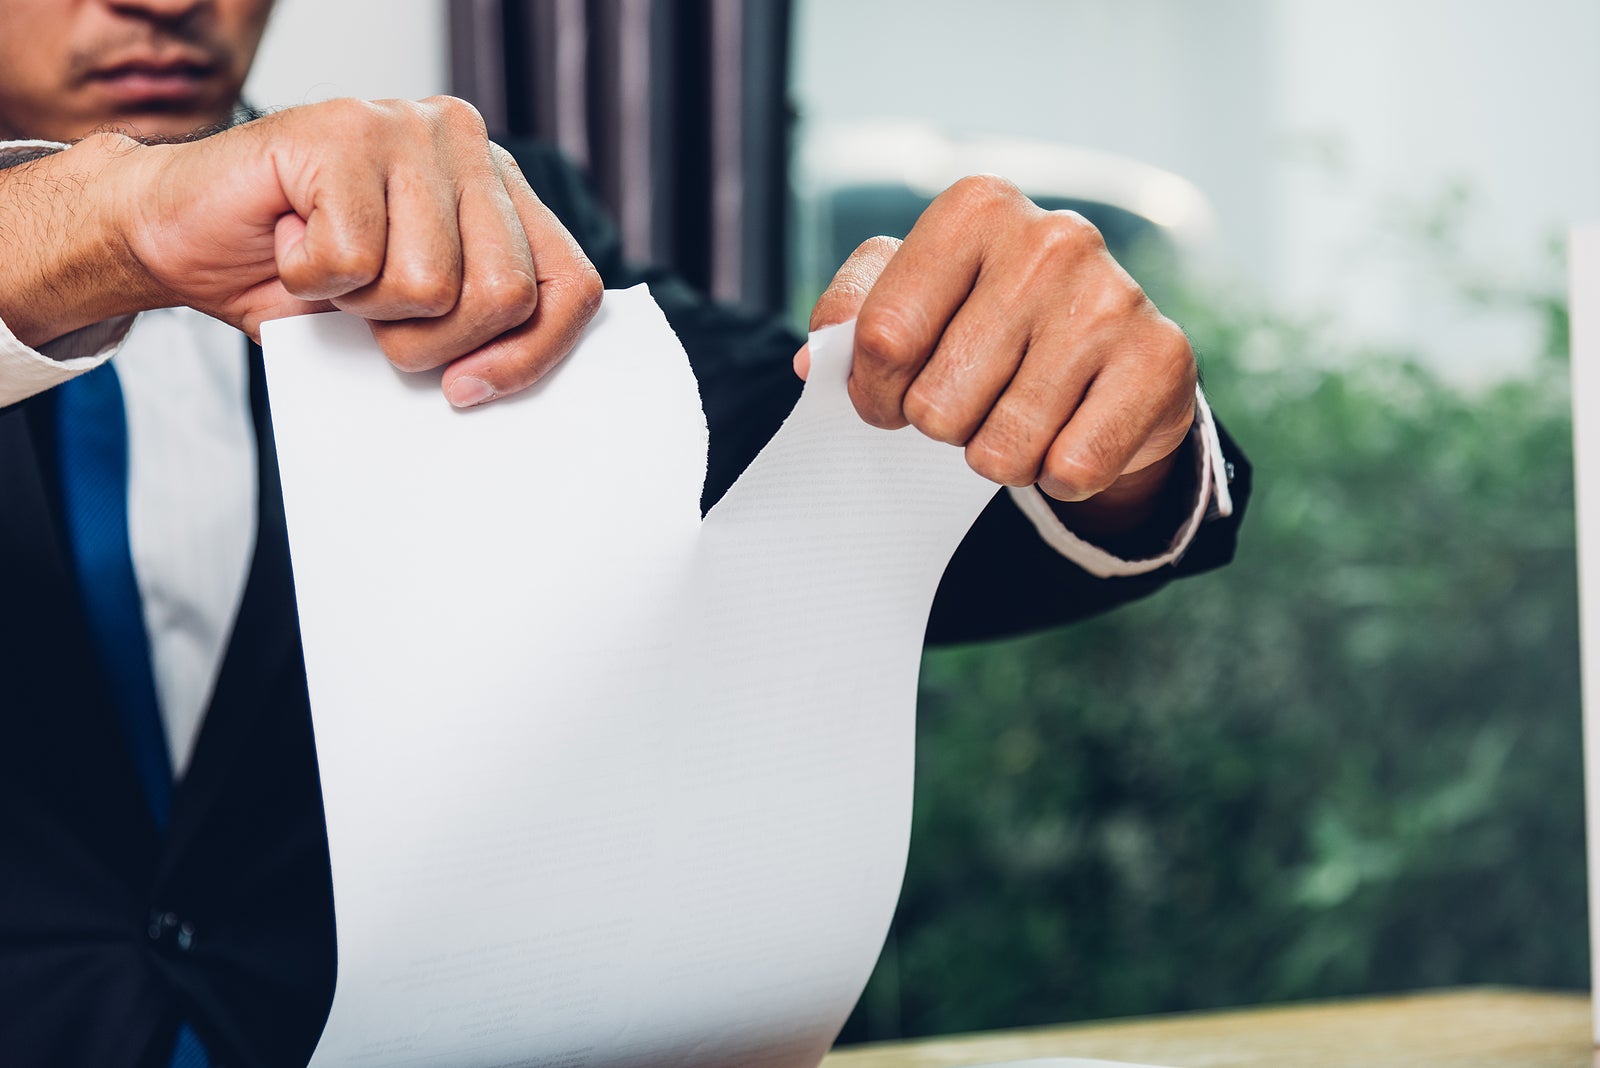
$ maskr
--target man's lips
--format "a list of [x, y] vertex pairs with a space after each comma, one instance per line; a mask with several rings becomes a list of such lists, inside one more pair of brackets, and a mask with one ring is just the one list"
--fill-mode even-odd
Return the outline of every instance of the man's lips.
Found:
[[122, 107], [135, 107], [141, 105], [169, 105], [189, 103], [204, 95], [217, 70], [214, 65], [189, 61], [164, 62], [132, 61], [90, 72], [88, 83], [98, 87]]

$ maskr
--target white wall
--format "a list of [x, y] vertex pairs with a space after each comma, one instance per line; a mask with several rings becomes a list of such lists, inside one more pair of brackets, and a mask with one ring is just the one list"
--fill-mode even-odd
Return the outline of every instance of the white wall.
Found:
[[443, 92], [449, 87], [446, 0], [278, 0], [252, 76], [246, 84], [246, 98], [258, 106], [285, 106], [342, 96], [418, 98]]
[[1558, 286], [1560, 266], [1545, 255], [1546, 240], [1574, 222], [1600, 218], [1600, 6], [1584, 0], [1205, 0], [797, 0], [796, 98], [804, 121], [822, 123], [866, 117], [932, 117], [954, 131], [1022, 134], [1117, 152], [1178, 172], [1196, 182], [1216, 206], [1223, 229], [1225, 261], [1237, 277], [1291, 307], [1334, 311], [1369, 338], [1431, 346], [1469, 371], [1531, 350], [1535, 324], [1508, 314], [1470, 317], [1433, 265], [1407, 251], [1418, 213], [1455, 183], [1472, 191], [1466, 265], [1482, 264], [1505, 282]]
[[[1498, 288], [1537, 287], [1559, 291], [1565, 263], [1547, 254], [1546, 242], [1576, 224], [1600, 218], [1600, 4], [1588, 0], [1524, 0], [1516, 5], [1488, 0], [1342, 0], [1338, 3], [1283, 2], [1279, 42], [1286, 62], [1278, 121], [1285, 136], [1321, 145], [1331, 164], [1321, 171], [1278, 164], [1281, 293], [1305, 306], [1334, 295], [1353, 320], [1399, 337], [1427, 342], [1469, 368], [1494, 361], [1497, 353], [1528, 349], [1537, 324], [1465, 307], [1452, 295], [1450, 273], [1479, 276]], [[1406, 252], [1402, 239], [1453, 184], [1467, 193], [1459, 259], [1442, 265]]]

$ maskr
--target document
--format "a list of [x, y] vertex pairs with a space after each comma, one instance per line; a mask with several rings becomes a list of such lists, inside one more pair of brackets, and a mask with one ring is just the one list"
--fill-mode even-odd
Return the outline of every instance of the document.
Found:
[[810, 383], [784, 427], [703, 522], [698, 509], [708, 438], [694, 379], [677, 340], [645, 289], [610, 293], [575, 351], [533, 390], [469, 412], [449, 408], [433, 375], [401, 375], [383, 360], [362, 321], [333, 313], [267, 323], [263, 335], [330, 845], [338, 941], [337, 995], [313, 1065], [426, 1068], [813, 1068], [826, 1052], [872, 969], [898, 896], [909, 832], [916, 677], [926, 616], [945, 563], [997, 487], [970, 471], [959, 448], [863, 424], [847, 399], [851, 327], [815, 334]]

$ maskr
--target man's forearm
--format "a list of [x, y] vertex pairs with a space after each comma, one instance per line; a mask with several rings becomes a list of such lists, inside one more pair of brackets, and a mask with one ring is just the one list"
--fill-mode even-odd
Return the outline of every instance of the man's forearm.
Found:
[[124, 138], [98, 134], [64, 151], [46, 154], [0, 171], [0, 238], [6, 251], [0, 259], [0, 316], [18, 340], [35, 348], [80, 328], [159, 304], [151, 286], [139, 271], [116, 222], [120, 164], [137, 146]]

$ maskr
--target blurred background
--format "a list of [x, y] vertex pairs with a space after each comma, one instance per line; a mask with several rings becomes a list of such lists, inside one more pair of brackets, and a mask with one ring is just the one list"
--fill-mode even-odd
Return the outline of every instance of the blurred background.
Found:
[[501, 135], [553, 138], [588, 167], [636, 256], [665, 259], [717, 296], [802, 321], [833, 269], [864, 236], [903, 232], [932, 194], [966, 172], [998, 170], [1045, 204], [1082, 209], [1195, 343], [1214, 406], [1257, 464], [1257, 488], [1236, 565], [1085, 626], [1020, 642], [929, 652], [923, 671], [915, 827], [904, 896], [882, 958], [845, 1041], [1469, 983], [1585, 988], [1588, 975], [1563, 241], [1568, 225], [1600, 219], [1600, 8], [1590, 0], [1344, 0], [986, 0], [282, 0], [249, 93], [262, 106], [342, 95], [468, 95]]

